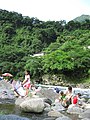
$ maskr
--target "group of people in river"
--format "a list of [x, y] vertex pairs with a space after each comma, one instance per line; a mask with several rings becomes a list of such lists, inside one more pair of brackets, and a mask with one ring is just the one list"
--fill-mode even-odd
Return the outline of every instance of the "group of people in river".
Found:
[[61, 102], [62, 106], [66, 108], [70, 106], [68, 105], [72, 105], [70, 104], [75, 105], [81, 106], [82, 105], [80, 97], [81, 97], [81, 94], [79, 93], [75, 94], [77, 95], [74, 94], [71, 86], [69, 86], [68, 89], [68, 91], [67, 89], [64, 93], [64, 91], [60, 91], [59, 94], [58, 101]]
[[[26, 70], [25, 73], [25, 79], [22, 81], [24, 82], [18, 81], [14, 84], [14, 82], [12, 82], [12, 85], [14, 89], [15, 94], [16, 94], [21, 97], [25, 97], [28, 96], [29, 93], [32, 88], [35, 92], [35, 86], [31, 84], [30, 75], [30, 71]], [[64, 91], [59, 91], [55, 90], [59, 93], [58, 101], [59, 99], [59, 103], [60, 101], [63, 107], [64, 106], [66, 109], [69, 105], [73, 104], [73, 105], [77, 104], [80, 105], [81, 103], [80, 102], [80, 98], [81, 94], [79, 93], [76, 95], [74, 95], [71, 85], [70, 87], [69, 85], [68, 90]]]
[[[31, 84], [30, 76], [30, 72], [31, 71], [27, 70], [25, 72], [25, 77], [23, 81], [21, 82], [20, 80], [16, 81], [14, 80], [10, 81], [15, 94], [17, 97], [27, 97], [32, 89], [34, 91], [37, 89], [37, 91], [38, 91], [37, 87], [36, 89], [35, 86]], [[68, 90], [64, 91], [59, 91], [59, 89], [55, 89], [56, 91], [59, 95], [58, 100], [62, 105], [62, 106], [66, 108], [70, 105], [72, 105], [70, 104], [77, 105], [75, 104], [81, 105], [80, 99], [81, 95], [79, 92], [77, 95], [74, 95], [71, 85], [70, 87], [69, 85]]]

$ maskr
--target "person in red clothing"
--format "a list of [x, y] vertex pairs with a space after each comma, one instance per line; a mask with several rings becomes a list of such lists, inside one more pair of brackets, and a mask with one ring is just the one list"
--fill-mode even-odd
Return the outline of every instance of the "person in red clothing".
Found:
[[73, 104], [79, 104], [79, 100], [81, 95], [79, 92], [76, 96], [74, 96], [73, 100]]

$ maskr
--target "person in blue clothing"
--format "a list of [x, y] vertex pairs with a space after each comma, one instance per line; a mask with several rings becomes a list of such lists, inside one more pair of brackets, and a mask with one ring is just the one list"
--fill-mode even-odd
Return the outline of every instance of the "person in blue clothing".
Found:
[[3, 80], [3, 77], [0, 76], [0, 80]]
[[56, 87], [55, 89], [56, 93], [59, 93], [60, 92], [59, 88]]

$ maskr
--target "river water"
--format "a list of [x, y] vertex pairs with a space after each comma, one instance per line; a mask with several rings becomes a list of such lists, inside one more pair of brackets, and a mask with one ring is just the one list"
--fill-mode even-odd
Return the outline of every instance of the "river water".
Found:
[[[14, 102], [10, 103], [10, 101], [7, 101], [9, 102], [2, 104], [4, 103], [1, 104], [0, 102], [0, 114], [4, 114], [2, 115], [6, 114], [4, 115], [11, 114], [18, 115], [23, 117], [30, 118], [30, 120], [43, 120], [44, 118], [48, 118], [47, 112], [44, 111], [44, 112], [40, 114], [32, 113], [27, 113], [21, 112], [19, 108], [14, 104], [12, 103]], [[79, 120], [77, 115], [70, 115], [65, 112], [63, 112], [63, 114], [68, 116], [73, 120]]]
[[[31, 119], [29, 120], [43, 120], [43, 119], [48, 117], [46, 112], [40, 113], [42, 114], [31, 113], [27, 113], [21, 112], [21, 111], [15, 104], [11, 103], [9, 103], [11, 101], [9, 101], [6, 103], [0, 103], [0, 114], [5, 115], [11, 114], [18, 115], [22, 117], [26, 117]], [[4, 102], [5, 102], [5, 101], [4, 100]]]

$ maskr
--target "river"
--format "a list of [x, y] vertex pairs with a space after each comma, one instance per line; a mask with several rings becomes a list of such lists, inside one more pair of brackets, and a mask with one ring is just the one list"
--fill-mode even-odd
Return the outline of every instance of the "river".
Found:
[[[43, 120], [44, 118], [48, 118], [47, 112], [44, 111], [44, 112], [40, 114], [39, 112], [39, 114], [31, 113], [27, 113], [21, 112], [21, 111], [13, 102], [12, 100], [12, 102], [7, 100], [7, 103], [5, 103], [5, 101], [2, 103], [0, 103], [0, 114], [4, 114], [2, 115], [6, 114], [4, 115], [11, 114], [18, 115], [22, 117], [30, 118], [30, 120]], [[78, 119], [79, 120], [77, 115], [73, 115], [67, 114], [64, 110], [63, 114], [68, 116], [73, 120], [77, 120]]]

